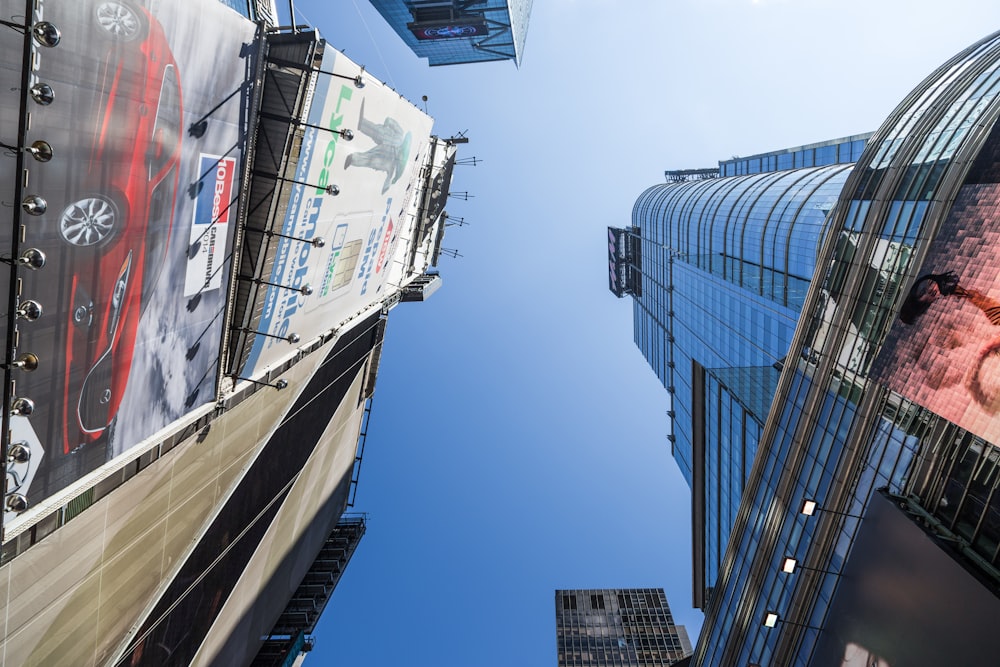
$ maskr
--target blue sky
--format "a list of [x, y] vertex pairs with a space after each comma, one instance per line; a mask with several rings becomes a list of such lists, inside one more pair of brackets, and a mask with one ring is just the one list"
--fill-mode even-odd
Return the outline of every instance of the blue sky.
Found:
[[441, 137], [467, 130], [470, 141], [460, 155], [482, 159], [480, 166], [457, 168], [452, 190], [474, 195], [467, 201], [451, 198], [446, 209], [470, 225], [450, 228], [443, 244], [464, 256], [440, 262], [444, 285], [427, 303], [399, 305], [390, 317], [355, 510], [369, 512], [369, 529], [318, 627], [314, 664], [500, 667], [555, 665], [554, 588], [655, 586], [665, 588], [676, 622], [686, 625], [694, 642], [702, 615], [691, 607], [689, 492], [669, 455], [666, 393], [633, 345], [630, 300], [617, 300], [607, 291], [605, 227], [627, 224], [638, 193], [663, 179], [663, 170], [714, 166], [719, 160], [874, 130], [913, 87], [948, 57], [1000, 25], [1000, 5], [993, 1], [730, 0], [535, 0], [522, 67], [506, 62], [432, 69], [411, 53], [365, 0], [296, 0], [300, 20], [317, 27], [330, 43], [419, 105], [423, 94]]

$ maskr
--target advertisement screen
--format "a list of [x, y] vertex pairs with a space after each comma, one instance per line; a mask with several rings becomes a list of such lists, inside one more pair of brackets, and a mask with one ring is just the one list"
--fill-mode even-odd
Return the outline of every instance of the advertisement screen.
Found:
[[1000, 240], [1000, 127], [995, 127], [967, 176], [909, 291], [905, 294], [898, 315], [873, 369], [874, 377], [901, 395], [995, 444], [1000, 443], [1000, 254], [997, 250]]
[[[349, 76], [345, 78], [319, 76], [307, 122], [324, 129], [308, 128], [304, 135], [282, 233], [286, 237], [278, 245], [268, 287], [264, 293], [259, 330], [270, 336], [257, 336], [241, 375], [252, 376], [290, 354], [289, 344], [283, 339], [293, 333], [305, 342], [381, 300], [387, 284], [388, 266], [402, 246], [400, 230], [410, 224], [402, 225], [429, 147], [432, 119], [383, 84], [365, 75], [365, 87], [357, 88], [352, 78], [362, 69], [332, 49], [327, 49], [322, 68]], [[322, 238], [323, 246], [304, 242]]]
[[609, 272], [609, 288], [612, 293], [619, 297], [623, 297], [623, 287], [621, 283], [621, 261], [619, 247], [621, 236], [621, 230], [609, 227], [608, 230], [608, 250]]
[[874, 493], [839, 582], [811, 663], [814, 667], [928, 667], [944, 665], [992, 665], [1000, 651], [1000, 638], [996, 631], [996, 619], [1000, 613], [1000, 600], [935, 543], [896, 504], [879, 494]]
[[[43, 140], [53, 147], [50, 162], [28, 161], [28, 193], [46, 200], [44, 214], [24, 217], [22, 251], [31, 248], [45, 255], [44, 267], [19, 270], [22, 300], [37, 303], [39, 317], [19, 317], [17, 353], [36, 356], [36, 370], [13, 370], [17, 395], [35, 401], [32, 415], [16, 419], [15, 432], [33, 447], [28, 471], [8, 481], [8, 492], [24, 493], [33, 505], [70, 485], [198, 406], [213, 401], [227, 279], [231, 223], [235, 221], [248, 75], [254, 65], [254, 25], [216, 0], [183, 2], [118, 0], [42, 1], [36, 18], [52, 22], [62, 35], [55, 48], [34, 48], [30, 81], [52, 87], [51, 104], [28, 101], [31, 123], [27, 143]], [[5, 90], [20, 90], [21, 40], [2, 39], [0, 69]], [[0, 98], [4, 139], [16, 138], [20, 95], [10, 92]], [[0, 178], [6, 184], [14, 182], [14, 159], [2, 160]], [[11, 247], [10, 224], [0, 232], [4, 247]]]
[[465, 20], [418, 23], [409, 24], [408, 27], [416, 38], [421, 41], [442, 40], [473, 37], [479, 37], [488, 35], [488, 26], [484, 19], [477, 18]]

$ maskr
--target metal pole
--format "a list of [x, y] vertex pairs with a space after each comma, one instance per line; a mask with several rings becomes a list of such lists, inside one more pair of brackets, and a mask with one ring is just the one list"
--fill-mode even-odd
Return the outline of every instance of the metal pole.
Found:
[[[12, 366], [15, 354], [14, 343], [16, 337], [17, 323], [16, 311], [19, 297], [18, 291], [17, 262], [11, 262], [9, 272], [10, 280], [8, 298], [4, 372], [3, 398], [0, 441], [0, 465], [2, 465], [3, 479], [6, 481], [7, 453], [11, 440], [10, 434], [11, 420], [10, 408], [13, 396]], [[20, 149], [25, 145], [28, 123], [27, 103], [30, 80], [30, 70], [32, 42], [32, 34], [30, 29], [34, 0], [25, 0], [24, 21], [24, 32], [20, 94], [20, 103], [17, 145]], [[19, 256], [22, 213], [21, 203], [24, 197], [24, 185], [26, 180], [25, 165], [25, 152], [19, 149], [16, 153], [16, 175], [10, 256], [15, 258]], [[4, 538], [6, 532], [2, 522], [3, 513], [0, 509], [0, 542]], [[4, 492], [4, 504], [7, 498]]]

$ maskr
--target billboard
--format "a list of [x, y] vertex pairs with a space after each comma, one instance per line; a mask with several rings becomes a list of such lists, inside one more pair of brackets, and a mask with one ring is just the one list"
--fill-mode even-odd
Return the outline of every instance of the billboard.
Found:
[[[291, 353], [285, 338], [294, 333], [303, 341], [310, 340], [382, 299], [387, 283], [387, 265], [407, 247], [399, 231], [410, 227], [409, 210], [417, 188], [416, 180], [429, 152], [432, 119], [380, 82], [364, 74], [364, 87], [358, 88], [352, 79], [362, 69], [333, 49], [327, 49], [322, 68], [348, 77], [318, 76], [307, 123], [312, 126], [305, 131], [283, 226], [277, 249], [271, 273], [263, 278], [272, 285], [263, 291], [261, 318], [256, 330], [269, 335], [256, 337], [241, 375], [253, 376]], [[323, 238], [322, 246], [307, 241]]]
[[1000, 600], [940, 547], [890, 500], [877, 493], [872, 498], [841, 576], [810, 664], [816, 667], [927, 667], [943, 665], [994, 665], [1000, 652], [1000, 638], [996, 631], [996, 619], [1000, 611]]
[[[28, 101], [32, 121], [27, 141], [45, 140], [55, 153], [48, 163], [29, 162], [29, 191], [48, 203], [43, 216], [26, 218], [21, 246], [45, 253], [45, 265], [36, 271], [20, 270], [21, 296], [41, 306], [41, 317], [18, 322], [17, 354], [30, 353], [39, 359], [36, 371], [13, 371], [17, 395], [33, 399], [35, 411], [14, 426], [32, 445], [30, 472], [7, 482], [33, 504], [67, 487], [197, 407], [213, 400], [227, 278], [228, 222], [235, 219], [248, 73], [253, 66], [255, 26], [215, 0], [176, 3], [165, 0], [87, 0], [80, 2], [38, 1], [39, 17], [56, 24], [62, 35], [56, 48], [34, 49], [32, 81], [50, 85], [55, 97], [47, 106]], [[0, 84], [20, 89], [21, 47], [19, 39], [1, 39]], [[4, 140], [16, 137], [19, 95], [7, 94], [0, 101]], [[6, 189], [13, 180], [14, 160], [0, 160], [0, 179]], [[11, 247], [10, 224], [0, 229], [0, 244]]]
[[996, 126], [973, 165], [904, 300], [872, 372], [877, 379], [901, 395], [993, 443], [1000, 444], [1000, 254], [996, 251], [1000, 241], [1000, 126]]
[[417, 39], [423, 41], [430, 41], [477, 37], [484, 37], [488, 35], [488, 25], [483, 17], [471, 17], [473, 18], [412, 23], [406, 25]]

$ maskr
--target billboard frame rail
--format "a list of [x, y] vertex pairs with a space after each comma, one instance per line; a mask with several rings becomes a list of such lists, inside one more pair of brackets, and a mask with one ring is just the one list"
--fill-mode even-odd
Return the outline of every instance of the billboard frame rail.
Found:
[[[27, 145], [27, 135], [30, 124], [29, 97], [42, 106], [51, 103], [53, 93], [49, 85], [39, 82], [31, 86], [33, 71], [32, 67], [35, 44], [46, 47], [55, 47], [59, 41], [59, 31], [53, 24], [42, 20], [40, 10], [36, 12], [34, 0], [25, 0], [24, 23], [0, 21], [0, 25], [23, 35], [20, 81], [17, 139], [14, 145], [3, 145], [7, 151], [13, 151], [16, 162], [15, 170], [14, 199], [9, 256], [2, 261], [9, 266], [9, 275], [3, 373], [3, 411], [0, 420], [0, 462], [4, 480], [3, 507], [0, 513], [0, 542], [5, 541], [7, 531], [2, 519], [8, 510], [19, 514], [27, 510], [29, 503], [25, 496], [7, 488], [8, 458], [12, 453], [12, 417], [30, 414], [35, 406], [30, 399], [16, 398], [13, 371], [21, 369], [32, 370], [30, 366], [16, 361], [19, 319], [31, 321], [41, 314], [41, 305], [29, 300], [22, 300], [19, 272], [24, 268], [40, 268], [44, 263], [44, 254], [40, 264], [30, 265], [15, 259], [21, 257], [21, 240], [24, 236], [23, 215], [42, 215], [47, 207], [45, 199], [37, 194], [25, 194], [29, 173], [26, 163], [26, 155], [30, 154], [39, 162], [51, 157], [51, 146], [46, 157]], [[28, 304], [35, 304], [36, 308], [27, 308]]]

